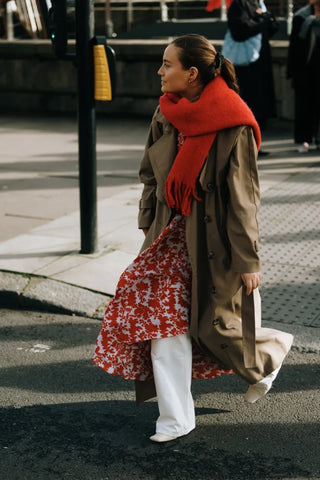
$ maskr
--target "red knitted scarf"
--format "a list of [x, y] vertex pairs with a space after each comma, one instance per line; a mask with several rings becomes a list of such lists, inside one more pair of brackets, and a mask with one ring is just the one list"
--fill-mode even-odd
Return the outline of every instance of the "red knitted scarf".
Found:
[[187, 216], [190, 214], [192, 198], [200, 200], [195, 193], [197, 180], [218, 131], [240, 125], [249, 125], [253, 127], [258, 150], [261, 142], [260, 130], [252, 112], [236, 92], [229, 88], [221, 76], [218, 76], [204, 88], [199, 99], [193, 103], [184, 97], [180, 97], [174, 94], [165, 94], [160, 97], [160, 109], [165, 118], [184, 136], [185, 140], [175, 159], [166, 181], [166, 199], [169, 206]]

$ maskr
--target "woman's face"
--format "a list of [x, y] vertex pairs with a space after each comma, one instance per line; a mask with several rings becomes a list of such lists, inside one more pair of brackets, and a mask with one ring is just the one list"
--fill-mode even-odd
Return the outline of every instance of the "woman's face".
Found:
[[165, 49], [163, 57], [163, 62], [160, 68], [157, 73], [161, 76], [161, 89], [163, 93], [173, 93], [177, 94], [181, 96], [186, 96], [189, 86], [190, 74], [190, 70], [185, 70], [182, 65], [180, 61], [178, 56], [179, 48], [171, 44]]

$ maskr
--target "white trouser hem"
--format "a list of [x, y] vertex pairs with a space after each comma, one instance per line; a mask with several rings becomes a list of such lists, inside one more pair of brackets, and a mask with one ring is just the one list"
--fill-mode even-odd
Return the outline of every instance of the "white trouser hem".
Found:
[[174, 437], [185, 435], [195, 428], [195, 416], [194, 405], [191, 390], [192, 360], [192, 348], [190, 335], [188, 333], [177, 336], [151, 340], [151, 356], [159, 410], [159, 416], [156, 423], [156, 432], [166, 435]]

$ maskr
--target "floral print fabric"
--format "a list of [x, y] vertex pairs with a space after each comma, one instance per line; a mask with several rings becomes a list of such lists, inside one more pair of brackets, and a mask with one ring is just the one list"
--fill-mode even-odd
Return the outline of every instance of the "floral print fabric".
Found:
[[[96, 364], [110, 374], [120, 374], [124, 379], [145, 380], [152, 378], [151, 347], [150, 340], [183, 334], [188, 331], [188, 327], [191, 296], [191, 281], [192, 275], [190, 262], [188, 256], [185, 235], [185, 217], [177, 215], [159, 237], [130, 264], [120, 277], [114, 297], [107, 307], [97, 340], [93, 360]], [[218, 365], [200, 351], [194, 343], [193, 348], [193, 378], [209, 378], [233, 372]]]

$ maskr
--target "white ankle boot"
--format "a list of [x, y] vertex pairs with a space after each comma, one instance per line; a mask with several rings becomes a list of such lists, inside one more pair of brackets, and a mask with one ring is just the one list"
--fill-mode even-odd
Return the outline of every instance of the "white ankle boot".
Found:
[[272, 385], [273, 382], [278, 374], [281, 367], [281, 364], [280, 366], [267, 376], [260, 381], [255, 384], [249, 386], [249, 387], [245, 395], [244, 400], [249, 403], [254, 403], [265, 395], [271, 389]]

